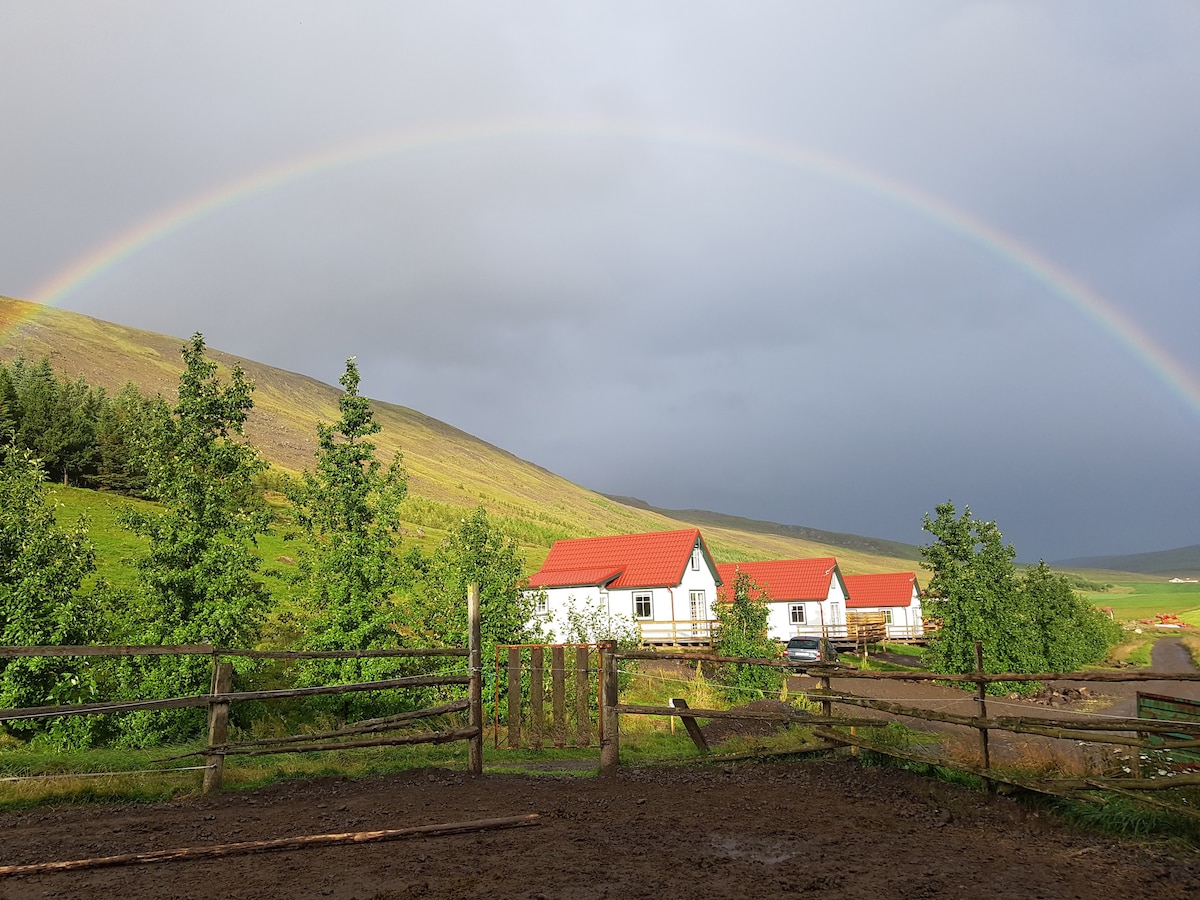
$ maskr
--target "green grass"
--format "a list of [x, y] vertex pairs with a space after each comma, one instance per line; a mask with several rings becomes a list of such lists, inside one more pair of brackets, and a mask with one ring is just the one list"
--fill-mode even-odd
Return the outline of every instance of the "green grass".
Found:
[[[0, 748], [0, 809], [14, 809], [49, 803], [152, 802], [199, 794], [203, 772], [191, 768], [203, 764], [202, 755], [162, 763], [158, 761], [202, 748], [201, 743], [188, 746], [137, 750], [104, 749], [54, 752], [25, 747]], [[466, 772], [469, 752], [462, 741], [451, 744], [349, 749], [351, 750], [227, 758], [221, 782], [224, 790], [251, 790], [279, 782], [326, 777], [363, 778], [431, 767]], [[484, 762], [487, 772], [529, 772], [556, 762], [575, 764], [563, 770], [567, 774], [595, 774], [599, 765], [598, 749], [574, 750], [512, 751], [494, 748], [489, 737], [484, 740]]]
[[[1109, 796], [1096, 803], [1072, 800], [1064, 800], [1053, 803], [1051, 807], [1059, 817], [1077, 826], [1102, 833], [1129, 838], [1142, 838], [1154, 836], [1182, 842], [1194, 848], [1200, 844], [1200, 821], [1184, 812], [1179, 813], [1138, 803], [1121, 796]], [[1170, 798], [1172, 802], [1181, 802], [1193, 810], [1200, 794], [1193, 790], [1181, 798]], [[1160, 795], [1158, 799], [1168, 799]]]
[[1096, 606], [1112, 606], [1116, 620], [1136, 620], [1152, 618], [1158, 613], [1169, 613], [1191, 618], [1194, 624], [1200, 624], [1200, 584], [1172, 584], [1163, 578], [1154, 580], [1129, 580], [1115, 581], [1113, 589], [1103, 592], [1082, 592], [1084, 596]]

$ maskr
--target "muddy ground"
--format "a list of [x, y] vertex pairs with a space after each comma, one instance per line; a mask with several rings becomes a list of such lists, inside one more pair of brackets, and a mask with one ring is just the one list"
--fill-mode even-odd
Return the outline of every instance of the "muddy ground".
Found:
[[[319, 834], [380, 830], [538, 813], [537, 826], [397, 841], [18, 877], [0, 875], [0, 898], [48, 897], [195, 898], [515, 898], [768, 897], [1179, 898], [1200, 898], [1200, 854], [1155, 843], [1123, 842], [1070, 829], [1037, 805], [968, 790], [897, 769], [864, 767], [844, 755], [803, 762], [750, 762], [630, 769], [611, 777], [487, 775], [478, 780], [445, 770], [425, 770], [365, 781], [321, 780], [151, 805], [63, 806], [0, 815], [0, 866]], [[913, 704], [970, 712], [974, 701], [961, 693], [935, 684], [873, 683], [880, 691]], [[1086, 707], [1123, 712], [1135, 686], [1102, 685]], [[1004, 699], [1057, 716], [1061, 707]], [[1015, 737], [996, 746], [997, 755], [1022, 750]], [[725, 722], [714, 721], [706, 730], [715, 739]], [[1166, 684], [1200, 692], [1200, 685]]]
[[538, 812], [537, 826], [432, 838], [0, 879], [0, 897], [228, 898], [327, 897], [340, 898], [497, 898], [788, 897], [1193, 898], [1200, 895], [1200, 862], [1170, 858], [1149, 847], [1071, 831], [1034, 807], [891, 769], [865, 768], [846, 758], [812, 762], [735, 764], [626, 770], [616, 777], [588, 778], [487, 775], [477, 781], [455, 772], [425, 770], [367, 781], [325, 780], [163, 804], [39, 809], [0, 816], [4, 864], [26, 863], [236, 841], [445, 823]]

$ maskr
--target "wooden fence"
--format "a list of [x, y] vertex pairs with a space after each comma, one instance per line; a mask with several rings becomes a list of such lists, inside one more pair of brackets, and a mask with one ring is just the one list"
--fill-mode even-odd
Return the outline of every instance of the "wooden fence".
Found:
[[[1143, 751], [1195, 750], [1200, 747], [1200, 729], [1196, 722], [1165, 719], [1118, 719], [1086, 715], [1066, 717], [1000, 716], [988, 715], [986, 687], [993, 683], [1070, 681], [1093, 683], [1145, 682], [1200, 682], [1200, 673], [1168, 674], [1149, 672], [1017, 673], [985, 674], [977, 645], [975, 673], [957, 675], [933, 675], [927, 672], [875, 672], [830, 665], [797, 666], [786, 660], [725, 657], [710, 654], [621, 651], [612, 646], [602, 655], [601, 690], [601, 771], [610, 773], [620, 765], [620, 716], [625, 715], [675, 716], [693, 724], [697, 718], [753, 719], [810, 726], [814, 734], [830, 744], [867, 749], [885, 755], [956, 769], [979, 776], [991, 789], [998, 781], [1059, 796], [1087, 790], [1140, 791], [1200, 784], [1200, 775], [1175, 775], [1170, 778], [1144, 779], [1133, 765], [1129, 777], [1038, 778], [995, 769], [991, 761], [990, 734], [997, 731], [1104, 745], [1117, 745]], [[622, 660], [676, 660], [759, 665], [801, 672], [817, 678], [818, 689], [806, 691], [807, 698], [822, 703], [819, 716], [800, 711], [737, 711], [625, 705], [620, 702], [617, 675]], [[857, 727], [885, 725], [881, 718], [835, 714], [835, 704], [908, 718], [974, 729], [977, 735], [978, 764], [909, 753], [903, 749], [876, 743], [857, 735]], [[976, 715], [962, 715], [921, 708], [831, 689], [834, 678], [870, 681], [918, 681], [975, 686]], [[1200, 818], [1194, 809], [1170, 806], [1183, 815]]]
[[[499, 748], [502, 719], [508, 748], [542, 749], [548, 742], [556, 748], [593, 746], [593, 709], [598, 719], [598, 704], [592, 707], [592, 699], [598, 696], [599, 649], [596, 644], [502, 645], [496, 647], [495, 670], [494, 731], [495, 746]], [[547, 661], [549, 665], [550, 689], [546, 688]]]
[[[213, 662], [209, 694], [133, 701], [58, 705], [0, 710], [0, 722], [26, 719], [204, 707], [208, 709], [208, 736], [206, 748], [183, 756], [205, 756], [203, 789], [206, 793], [220, 788], [225, 757], [250, 756], [459, 741], [468, 741], [470, 774], [482, 773], [482, 683], [479, 602], [478, 586], [472, 585], [468, 592], [469, 640], [467, 648], [318, 651], [270, 651], [217, 648], [207, 644], [181, 645], [0, 647], [0, 658], [61, 657], [210, 656]], [[269, 702], [309, 697], [456, 685], [467, 687], [467, 698], [435, 706], [357, 722], [332, 732], [230, 743], [228, 739], [228, 713], [232, 703], [252, 701]], [[222, 660], [232, 657], [273, 659], [466, 658], [468, 671], [460, 675], [419, 675], [355, 683], [272, 690], [232, 692], [232, 665]], [[423, 719], [467, 711], [468, 726], [446, 730], [374, 737], [363, 736], [397, 731]]]

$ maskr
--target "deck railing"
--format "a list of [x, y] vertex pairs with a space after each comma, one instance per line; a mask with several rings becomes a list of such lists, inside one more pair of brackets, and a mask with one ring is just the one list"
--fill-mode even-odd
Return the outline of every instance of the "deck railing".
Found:
[[641, 643], [645, 646], [712, 647], [719, 622], [714, 619], [701, 620], [649, 621], [639, 621]]

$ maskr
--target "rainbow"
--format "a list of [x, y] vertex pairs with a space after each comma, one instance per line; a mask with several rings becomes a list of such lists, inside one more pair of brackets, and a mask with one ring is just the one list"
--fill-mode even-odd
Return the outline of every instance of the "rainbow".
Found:
[[606, 119], [505, 121], [433, 128], [417, 132], [388, 133], [283, 162], [255, 172], [160, 211], [82, 255], [35, 289], [32, 300], [53, 307], [77, 290], [148, 247], [206, 217], [299, 180], [394, 155], [459, 144], [568, 137], [650, 141], [704, 148], [804, 171], [882, 198], [957, 234], [1027, 274], [1111, 336], [1142, 363], [1193, 411], [1200, 415], [1200, 380], [1126, 315], [1078, 279], [1015, 238], [921, 190], [871, 170], [796, 144], [699, 128], [645, 124]]

